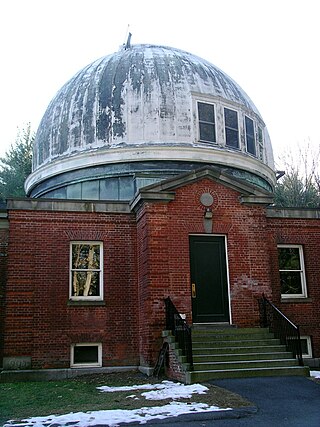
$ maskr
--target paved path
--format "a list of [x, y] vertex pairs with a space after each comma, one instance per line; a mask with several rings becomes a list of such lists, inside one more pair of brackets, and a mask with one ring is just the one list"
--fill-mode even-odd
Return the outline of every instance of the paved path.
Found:
[[[154, 422], [147, 423], [146, 426], [153, 426], [171, 427], [175, 424], [178, 426], [189, 427], [227, 427], [231, 426], [242, 427], [320, 427], [320, 385], [305, 377], [267, 377], [265, 378], [230, 379], [210, 381], [211, 383], [218, 386], [234, 392], [246, 398], [254, 404], [257, 408], [256, 413], [239, 418], [228, 419], [224, 418], [220, 419], [212, 419], [206, 414], [202, 414], [191, 416], [186, 416], [164, 420], [160, 423]], [[213, 413], [213, 418], [218, 414]], [[236, 417], [237, 412], [233, 413]]]

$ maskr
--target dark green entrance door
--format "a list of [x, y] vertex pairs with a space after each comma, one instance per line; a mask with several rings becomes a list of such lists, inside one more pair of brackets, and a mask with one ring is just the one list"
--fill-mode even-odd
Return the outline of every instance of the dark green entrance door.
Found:
[[191, 273], [191, 289], [192, 299], [193, 323], [229, 322], [229, 304], [227, 274], [225, 240], [224, 236], [190, 236], [190, 251]]

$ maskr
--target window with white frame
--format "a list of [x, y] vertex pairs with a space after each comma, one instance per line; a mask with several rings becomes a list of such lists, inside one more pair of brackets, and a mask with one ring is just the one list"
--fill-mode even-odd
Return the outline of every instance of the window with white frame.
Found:
[[237, 111], [226, 108], [224, 108], [225, 133], [226, 142], [226, 146], [234, 148], [239, 148], [239, 136], [238, 119], [238, 115]]
[[102, 343], [78, 343], [71, 345], [71, 367], [102, 367]]
[[216, 142], [216, 134], [215, 113], [215, 109], [213, 104], [198, 102], [198, 107], [199, 129], [199, 135], [200, 141], [205, 142]]
[[312, 356], [312, 352], [311, 337], [309, 336], [302, 336], [300, 337], [302, 352], [302, 356], [305, 358], [311, 358]]
[[102, 271], [103, 261], [103, 247], [102, 242], [87, 241], [76, 241], [70, 243], [70, 298], [73, 300], [103, 300], [103, 295]]
[[246, 148], [247, 152], [253, 155], [256, 155], [255, 134], [254, 129], [254, 124], [253, 120], [246, 116], [245, 117], [245, 130], [246, 144]]
[[288, 298], [307, 297], [303, 250], [302, 245], [278, 245], [278, 254], [281, 289], [281, 294], [282, 298]]

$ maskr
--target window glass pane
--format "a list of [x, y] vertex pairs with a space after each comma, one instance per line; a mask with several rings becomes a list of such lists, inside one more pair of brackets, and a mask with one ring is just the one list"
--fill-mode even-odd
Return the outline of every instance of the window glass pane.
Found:
[[67, 187], [67, 198], [70, 199], [81, 199], [81, 183], [79, 183], [77, 184], [68, 185]]
[[289, 247], [285, 248], [278, 248], [279, 266], [280, 270], [300, 270], [300, 263], [299, 248], [292, 248]]
[[302, 297], [300, 296], [306, 297], [307, 295], [305, 274], [304, 270], [303, 259], [302, 247], [293, 245], [284, 246], [280, 245], [278, 248], [279, 271], [280, 275], [281, 291], [282, 296], [287, 297], [293, 296]]
[[98, 346], [75, 346], [74, 349], [74, 364], [93, 363], [97, 363], [98, 361]]
[[100, 269], [100, 245], [80, 244], [72, 244], [72, 269]]
[[308, 343], [307, 339], [305, 338], [301, 338], [301, 343], [302, 353], [303, 355], [307, 355], [309, 354]]
[[216, 141], [215, 134], [215, 126], [212, 124], [210, 124], [200, 123], [200, 140], [203, 141], [214, 142]]
[[118, 178], [108, 178], [100, 181], [100, 199], [103, 200], [119, 200], [119, 185]]
[[249, 135], [253, 136], [254, 134], [254, 129], [253, 122], [250, 118], [246, 117], [245, 118], [246, 134]]
[[239, 148], [238, 126], [238, 115], [236, 111], [225, 108], [224, 109], [225, 123], [226, 141], [226, 145], [235, 148]]
[[[80, 244], [72, 244], [72, 296], [100, 296], [100, 288], [99, 284], [100, 278], [100, 271], [95, 271], [100, 269], [100, 245]], [[82, 271], [87, 270], [89, 271]]]
[[201, 141], [212, 142], [216, 142], [215, 128], [214, 105], [210, 104], [202, 103], [198, 103], [199, 122], [200, 138]]
[[247, 151], [252, 154], [255, 155], [255, 143], [254, 138], [247, 136]]
[[101, 299], [103, 295], [102, 282], [102, 265], [101, 267], [102, 260], [100, 260], [102, 253], [102, 244], [86, 242], [76, 242], [71, 244], [71, 255], [70, 294], [72, 298], [96, 297], [96, 299]]
[[210, 104], [202, 103], [198, 103], [198, 106], [199, 120], [202, 121], [214, 123], [215, 122], [214, 117], [214, 105]]
[[247, 152], [248, 152], [254, 155], [256, 154], [255, 143], [254, 130], [254, 126], [253, 122], [250, 118], [246, 117], [245, 118], [245, 128], [246, 134]]
[[122, 200], [131, 200], [134, 195], [134, 182], [132, 177], [131, 176], [129, 177], [120, 177], [119, 180], [119, 199]]
[[259, 144], [258, 149], [259, 159], [263, 161], [263, 132], [261, 128], [259, 126], [258, 129], [258, 142]]
[[225, 130], [226, 132], [226, 145], [234, 148], [238, 148], [239, 147], [238, 142], [238, 131], [233, 129], [226, 128]]
[[281, 290], [281, 294], [300, 294], [304, 293], [302, 291], [301, 276], [300, 272], [290, 271], [281, 271], [280, 274]]
[[139, 177], [135, 178], [135, 186], [136, 190], [137, 190], [145, 186], [147, 186], [154, 183], [159, 182], [161, 179], [158, 177], [150, 178]]
[[82, 199], [99, 200], [99, 181], [97, 180], [93, 181], [82, 182]]
[[238, 120], [237, 113], [236, 111], [225, 108], [224, 110], [225, 118], [225, 126], [230, 128], [237, 129], [238, 129]]
[[99, 285], [100, 273], [95, 271], [90, 271], [86, 272], [82, 271], [72, 271], [72, 296], [100, 296], [100, 287]]
[[44, 197], [49, 198], [54, 198], [63, 199], [67, 198], [66, 193], [67, 195], [66, 188], [67, 187], [63, 187], [63, 188], [56, 189], [46, 193]]

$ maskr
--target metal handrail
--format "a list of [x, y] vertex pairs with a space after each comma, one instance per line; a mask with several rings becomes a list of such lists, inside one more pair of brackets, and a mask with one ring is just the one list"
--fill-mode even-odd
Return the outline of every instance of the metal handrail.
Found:
[[287, 350], [293, 353], [294, 357], [296, 357], [300, 366], [304, 366], [302, 355], [302, 351], [300, 335], [300, 329], [298, 325], [296, 325], [290, 320], [271, 302], [263, 294], [262, 297], [259, 301], [260, 313], [260, 322], [262, 327], [268, 327], [270, 331], [274, 333], [274, 336], [280, 340], [281, 344], [285, 345]]
[[194, 369], [193, 368], [192, 343], [191, 328], [187, 323], [181, 316], [169, 296], [165, 299], [166, 315], [166, 329], [171, 331], [173, 335], [178, 343], [179, 347], [182, 351], [183, 355], [186, 356], [187, 362], [190, 366], [190, 370]]

